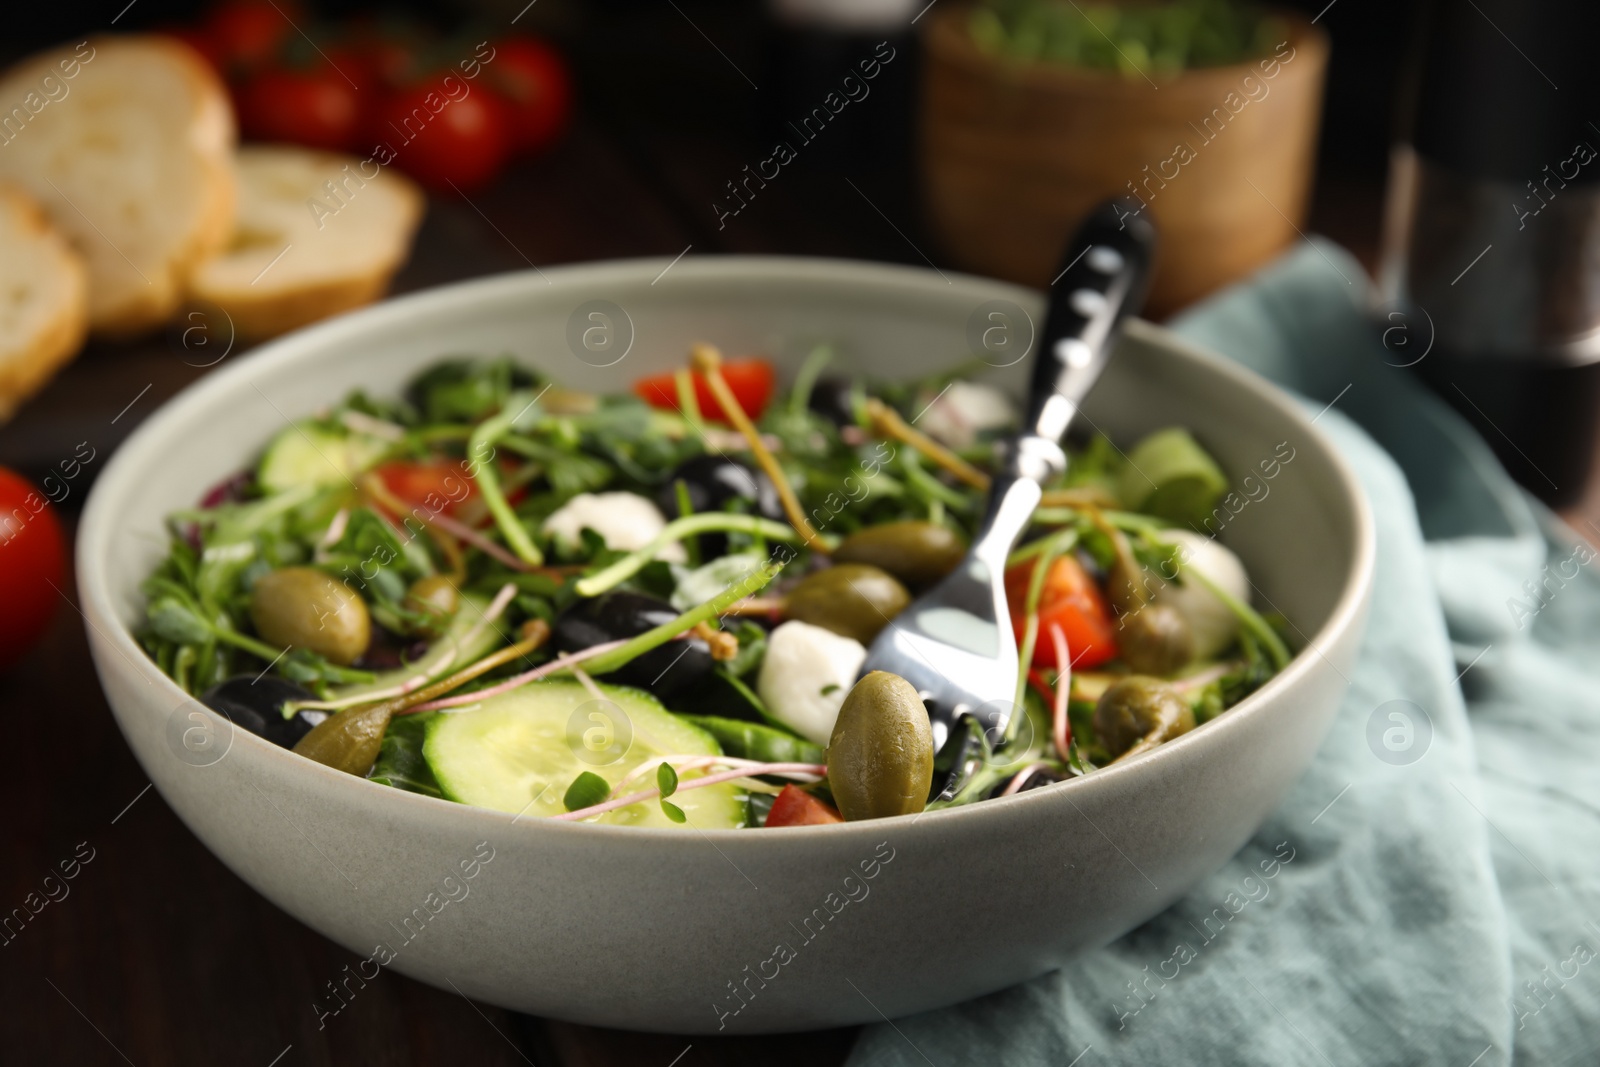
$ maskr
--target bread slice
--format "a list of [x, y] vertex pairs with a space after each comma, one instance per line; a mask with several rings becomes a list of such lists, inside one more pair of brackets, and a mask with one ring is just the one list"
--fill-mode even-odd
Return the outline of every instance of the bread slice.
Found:
[[84, 339], [88, 325], [87, 271], [81, 258], [49, 223], [40, 205], [16, 187], [0, 184], [0, 423], [9, 418], [19, 404], [39, 390], [59, 368], [76, 355]]
[[226, 91], [212, 69], [190, 48], [171, 38], [151, 35], [100, 38], [42, 53], [21, 61], [0, 76], [0, 180], [15, 181], [35, 197], [88, 263], [90, 328], [106, 335], [124, 336], [162, 325], [179, 306], [190, 269], [222, 245], [231, 229], [234, 207], [234, 122]]
[[238, 336], [262, 339], [376, 300], [406, 259], [426, 200], [410, 180], [370, 160], [285, 146], [245, 146], [236, 158], [240, 193], [237, 225], [228, 248], [196, 269], [190, 288], [191, 297], [216, 304], [230, 316]]

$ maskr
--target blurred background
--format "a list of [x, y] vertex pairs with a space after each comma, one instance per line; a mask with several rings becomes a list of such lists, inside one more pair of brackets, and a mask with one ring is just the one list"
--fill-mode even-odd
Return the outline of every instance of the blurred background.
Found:
[[[398, 249], [337, 301], [260, 316], [222, 291], [190, 294], [162, 325], [115, 335], [86, 321], [42, 375], [20, 387], [4, 373], [16, 339], [0, 336], [0, 466], [48, 488], [66, 456], [94, 456], [54, 503], [66, 535], [103, 458], [167, 398], [266, 337], [379, 297], [491, 273], [618, 257], [766, 253], [876, 259], [1050, 285], [1065, 237], [1092, 203], [1121, 193], [1156, 219], [1163, 241], [1148, 317], [1167, 319], [1316, 233], [1346, 247], [1372, 276], [1355, 284], [1399, 374], [1417, 374], [1476, 425], [1516, 478], [1587, 531], [1600, 530], [1593, 460], [1600, 384], [1600, 216], [1595, 41], [1596, 5], [1502, 0], [1279, 0], [1266, 8], [1219, 0], [1112, 5], [1070, 0], [482, 0], [371, 3], [358, 0], [78, 0], [13, 6], [0, 39], [0, 68], [47, 48], [119, 33], [162, 33], [183, 40], [224, 82], [244, 142], [339, 152], [404, 176], [427, 198], [420, 219], [376, 217], [368, 233]], [[196, 936], [155, 885], [123, 887], [128, 922], [90, 920], [67, 955], [96, 982], [107, 972], [95, 935], [113, 942], [126, 973], [104, 979], [105, 999], [138, 986], [153, 1015], [185, 1013], [187, 989], [222, 978], [261, 1003], [260, 1023], [198, 1019], [189, 1038], [213, 1050], [276, 1041], [273, 1019], [303, 1012], [316, 976], [336, 973], [346, 954], [269, 906], [206, 854], [167, 811], [140, 848], [177, 858], [214, 904], [217, 938]], [[387, 974], [367, 1024], [343, 1029], [323, 1058], [380, 1061], [668, 1063], [683, 1039], [609, 1035], [492, 1012], [494, 1032], [460, 999]], [[60, 587], [0, 620], [0, 668], [35, 648], [40, 688], [15, 695], [93, 710], [90, 766], [113, 767], [118, 797], [143, 781], [102, 711], [71, 600], [70, 560], [60, 542], [29, 567]], [[853, 1035], [827, 1032], [760, 1044], [696, 1042], [698, 1062], [837, 1063]], [[293, 239], [240, 224], [219, 255], [249, 260]], [[291, 228], [343, 204], [314, 186], [286, 198]], [[0, 101], [0, 142], [29, 135], [10, 98]], [[71, 1017], [50, 992], [31, 991], [25, 1012]], [[0, 516], [28, 488], [0, 477]], [[162, 982], [132, 973], [162, 963]], [[420, 107], [436, 117], [407, 132]]]
[[[363, 3], [304, 0], [246, 0], [217, 4], [171, 0], [27, 6], [0, 42], [0, 61], [105, 32], [170, 32], [202, 51], [228, 80], [244, 139], [337, 148], [362, 159], [440, 76], [491, 50], [478, 85], [490, 85], [437, 122], [396, 164], [426, 187], [430, 204], [393, 292], [490, 272], [617, 256], [742, 253], [850, 256], [962, 269], [1044, 286], [1054, 272], [1057, 249], [1081, 211], [1108, 193], [1141, 194], [1168, 237], [1150, 315], [1164, 317], [1271, 258], [1304, 232], [1322, 231], [1374, 264], [1399, 83], [1415, 19], [1411, 1], [1284, 4], [1267, 13], [1213, 0], [1178, 4], [1171, 24], [1116, 26], [1117, 8], [1009, 1], [977, 8], [945, 2], [777, 0], [767, 3], [658, 0]], [[102, 428], [140, 386], [154, 382], [138, 407], [145, 412], [198, 375], [219, 349], [191, 351], [204, 332], [88, 345], [82, 356], [0, 430], [0, 458], [28, 473], [69, 452], [87, 423]], [[1182, 133], [1202, 155], [1176, 182], [1173, 149]], [[1247, 106], [1201, 125], [1230, 91]], [[1123, 46], [1141, 34], [1158, 45], [1142, 54]], [[1289, 63], [1273, 60], [1274, 45], [1291, 39]], [[137, 424], [137, 411], [116, 423], [120, 433]]]
[[[125, 0], [102, 5], [29, 5], [11, 17], [0, 61], [107, 32], [167, 32], [197, 49], [226, 80], [246, 142], [293, 143], [369, 158], [428, 96], [464, 83], [486, 89], [450, 107], [394, 163], [429, 192], [429, 208], [389, 291], [404, 291], [484, 273], [619, 256], [744, 253], [850, 256], [959, 269], [1040, 286], [1049, 283], [1060, 244], [1085, 209], [1111, 193], [1135, 196], [1159, 224], [1164, 241], [1147, 316], [1161, 319], [1254, 270], [1308, 233], [1322, 233], [1351, 251], [1383, 285], [1374, 324], [1407, 345], [1396, 366], [1439, 343], [1415, 370], [1475, 424], [1522, 483], [1559, 506], [1585, 500], [1594, 450], [1600, 298], [1592, 298], [1591, 173], [1553, 174], [1593, 128], [1596, 73], [1582, 52], [1598, 18], [1591, 4], [1288, 0], [1265, 8], [1232, 0], [1078, 4], [1067, 0], [473, 0], [373, 3], [356, 0]], [[0, 432], [0, 456], [28, 471], [60, 454], [84, 417], [103, 423], [93, 389], [62, 384], [144, 378], [152, 407], [204, 369], [148, 339], [108, 351], [99, 343]], [[1514, 205], [1551, 179], [1580, 186], [1535, 228], [1567, 235], [1531, 234]], [[1504, 250], [1460, 286], [1456, 274], [1498, 237]], [[299, 321], [246, 324], [231, 352]], [[1438, 168], [1417, 168], [1406, 146], [1415, 141]], [[1415, 212], [1419, 187], [1440, 210]], [[190, 329], [179, 349], [215, 335]]]

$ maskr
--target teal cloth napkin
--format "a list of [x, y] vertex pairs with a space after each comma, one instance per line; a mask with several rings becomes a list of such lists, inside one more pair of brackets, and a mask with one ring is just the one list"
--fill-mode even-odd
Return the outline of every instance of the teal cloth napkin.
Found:
[[[1600, 1063], [1600, 612], [1600, 567], [1582, 539], [1511, 482], [1479, 436], [1400, 368], [1428, 339], [1392, 332], [1387, 350], [1363, 315], [1367, 276], [1346, 252], [1315, 239], [1181, 318], [1177, 331], [1295, 391], [1358, 473], [1375, 509], [1378, 549], [1373, 610], [1351, 688], [1312, 767], [1240, 855], [1164, 914], [1058, 972], [956, 1007], [867, 1028], [854, 1048], [851, 1065], [993, 1064], [1089, 1067], [1139, 1065], [1493, 1067]], [[1224, 928], [1204, 920], [1222, 907], [1236, 913]]]

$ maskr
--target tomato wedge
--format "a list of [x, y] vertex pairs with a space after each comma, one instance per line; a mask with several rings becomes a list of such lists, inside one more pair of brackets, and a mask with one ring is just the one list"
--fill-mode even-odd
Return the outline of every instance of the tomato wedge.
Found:
[[[1033, 658], [1033, 665], [1054, 669], [1058, 667], [1054, 646], [1048, 635], [1052, 625], [1061, 626], [1074, 668], [1089, 668], [1110, 660], [1118, 654], [1114, 622], [1104, 594], [1076, 558], [1065, 555], [1054, 560], [1044, 579], [1038, 611], [1039, 631]], [[1024, 610], [1029, 586], [1037, 560], [1032, 560], [1007, 570], [1005, 585], [1014, 627], [1020, 640], [1025, 620]]]
[[821, 825], [844, 822], [842, 815], [830, 805], [794, 785], [786, 785], [778, 795], [769, 812], [765, 825], [769, 828], [790, 826]]
[[[776, 377], [772, 364], [757, 357], [724, 362], [721, 368], [722, 374], [739, 405], [752, 420], [759, 418], [773, 394]], [[633, 392], [652, 406], [667, 410], [679, 410], [678, 395], [675, 374], [668, 373], [640, 379], [633, 384]], [[720, 405], [701, 374], [692, 371], [696, 400], [703, 417], [722, 421]]]
[[396, 461], [380, 465], [375, 472], [393, 495], [406, 502], [442, 511], [454, 517], [456, 511], [477, 496], [477, 486], [467, 475], [462, 463], [441, 459], [422, 462]]

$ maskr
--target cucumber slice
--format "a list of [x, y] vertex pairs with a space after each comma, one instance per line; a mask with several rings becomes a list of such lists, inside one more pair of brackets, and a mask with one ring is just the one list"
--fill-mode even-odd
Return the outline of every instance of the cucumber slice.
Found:
[[[535, 682], [486, 700], [476, 710], [440, 715], [430, 724], [422, 751], [447, 799], [529, 817], [561, 815], [566, 789], [579, 774], [590, 770], [614, 786], [630, 771], [655, 755], [720, 755], [717, 743], [709, 734], [667, 711], [653, 696], [636, 689], [606, 685], [600, 687], [610, 706], [600, 706], [581, 684], [565, 681]], [[746, 792], [729, 783], [679, 792], [671, 799], [688, 815], [687, 828], [742, 828], [748, 819]], [[617, 825], [675, 827], [653, 799], [608, 812], [596, 820]], [[588, 762], [604, 758], [585, 743], [618, 743], [631, 734], [626, 752], [606, 766]], [[629, 783], [628, 792], [650, 788], [656, 783], [652, 774]], [[683, 777], [687, 782], [700, 772], [691, 772]]]
[[1132, 510], [1156, 516], [1182, 527], [1200, 528], [1228, 488], [1227, 478], [1212, 458], [1185, 429], [1169, 428], [1151, 434], [1138, 442], [1128, 455], [1128, 463], [1120, 475], [1118, 496]]
[[372, 682], [332, 687], [330, 691], [331, 698], [341, 700], [392, 689], [419, 675], [436, 678], [469, 665], [504, 644], [503, 626], [482, 621], [489, 602], [479, 596], [465, 595], [457, 612], [446, 631], [430, 645], [427, 652], [415, 663], [377, 673]]
[[352, 433], [342, 434], [303, 420], [284, 429], [267, 446], [257, 470], [258, 483], [268, 491], [275, 492], [300, 486], [344, 485], [378, 462], [389, 446], [376, 438]]

